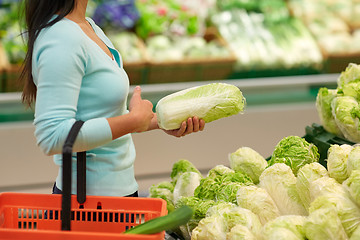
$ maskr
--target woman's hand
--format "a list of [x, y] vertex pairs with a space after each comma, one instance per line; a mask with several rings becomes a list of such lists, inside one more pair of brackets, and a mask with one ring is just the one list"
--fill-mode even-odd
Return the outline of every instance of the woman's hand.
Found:
[[195, 132], [201, 131], [203, 130], [205, 126], [205, 122], [203, 119], [199, 119], [199, 118], [195, 116], [196, 117], [188, 118], [187, 121], [182, 122], [182, 123], [179, 129], [171, 130], [162, 130], [165, 132], [170, 135], [177, 137], [181, 137], [189, 134]]
[[141, 90], [140, 86], [136, 86], [134, 90], [133, 94], [129, 103], [129, 111], [133, 121], [134, 127], [133, 132], [140, 132], [147, 131], [150, 127], [154, 114], [152, 110], [153, 108], [153, 104], [149, 101], [141, 98]]

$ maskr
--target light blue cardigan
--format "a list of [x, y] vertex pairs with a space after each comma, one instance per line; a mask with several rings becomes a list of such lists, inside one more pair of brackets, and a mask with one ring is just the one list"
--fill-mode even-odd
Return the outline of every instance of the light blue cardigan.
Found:
[[[62, 166], [61, 154], [62, 146], [71, 127], [76, 120], [81, 120], [85, 121], [74, 146], [74, 152], [81, 151], [87, 151], [87, 194], [105, 196], [124, 196], [134, 193], [138, 188], [134, 175], [135, 148], [130, 134], [129, 134], [112, 141], [112, 133], [106, 118], [122, 115], [128, 112], [126, 102], [129, 91], [129, 80], [123, 68], [120, 55], [100, 28], [90, 18], [86, 18], [99, 37], [109, 48], [115, 58], [116, 62], [111, 59], [97, 44], [88, 37], [76, 23], [65, 18], [52, 26], [42, 30], [35, 42], [32, 61], [32, 73], [37, 89], [34, 124], [37, 143], [44, 152], [49, 155], [54, 155], [54, 161], [59, 167], [59, 173], [56, 180], [57, 188], [62, 189]], [[76, 159], [74, 153], [73, 162], [73, 178], [72, 193], [76, 193]]]

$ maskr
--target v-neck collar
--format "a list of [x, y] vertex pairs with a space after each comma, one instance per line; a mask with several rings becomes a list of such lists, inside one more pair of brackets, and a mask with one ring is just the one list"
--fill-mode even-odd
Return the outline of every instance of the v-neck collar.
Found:
[[[103, 39], [103, 34], [99, 34], [99, 33], [94, 25], [94, 23], [91, 18], [87, 17], [86, 16], [86, 21], [89, 23], [92, 28], [94, 32], [106, 46], [108, 48], [115, 59], [116, 62], [119, 67], [122, 67], [121, 62], [119, 54], [117, 50], [110, 47], [109, 46], [104, 38]], [[109, 61], [113, 61], [113, 60], [98, 44], [87, 35], [77, 23], [65, 17], [63, 18], [69, 21], [78, 27], [79, 29], [86, 37], [88, 39], [95, 45], [96, 45], [99, 50], [101, 50], [102, 53], [105, 54]]]

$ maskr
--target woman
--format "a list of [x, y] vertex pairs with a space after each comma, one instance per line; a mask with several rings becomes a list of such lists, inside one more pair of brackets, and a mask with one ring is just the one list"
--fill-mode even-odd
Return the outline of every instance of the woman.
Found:
[[[139, 86], [135, 88], [127, 109], [127, 100], [129, 88], [129, 80], [123, 68], [121, 56], [100, 28], [89, 18], [85, 17], [88, 0], [25, 0], [25, 18], [27, 26], [28, 40], [28, 50], [21, 79], [25, 80], [24, 90], [22, 96], [23, 102], [30, 106], [35, 102], [35, 135], [39, 146], [47, 155], [54, 155], [54, 161], [59, 167], [59, 173], [53, 189], [53, 193], [60, 193], [62, 188], [61, 169], [61, 155], [62, 145], [71, 127], [76, 120], [81, 120], [85, 121], [73, 148], [74, 152], [87, 151], [87, 195], [116, 196], [137, 196], [138, 186], [135, 179], [134, 172], [135, 149], [132, 140], [131, 133], [138, 133], [155, 129], [159, 129], [157, 122], [156, 114], [152, 111], [153, 107], [150, 101], [141, 98], [141, 90]], [[179, 129], [165, 132], [170, 135], [180, 137], [195, 132], [203, 130], [205, 123], [194, 116], [183, 123]], [[72, 193], [76, 192], [76, 182], [73, 182]], [[72, 173], [75, 180], [76, 172]]]

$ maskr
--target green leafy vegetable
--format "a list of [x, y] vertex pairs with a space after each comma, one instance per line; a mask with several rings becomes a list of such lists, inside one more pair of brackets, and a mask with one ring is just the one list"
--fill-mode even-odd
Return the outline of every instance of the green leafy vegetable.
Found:
[[334, 208], [332, 206], [327, 208], [322, 208], [312, 212], [310, 214], [304, 225], [304, 227], [307, 239], [312, 240], [344, 240], [348, 239], [348, 238], [339, 218]]
[[359, 206], [360, 206], [360, 170], [353, 170], [350, 175], [348, 179], [343, 182], [343, 186], [347, 189], [351, 197], [355, 203]]
[[264, 225], [263, 230], [264, 239], [273, 240], [301, 240], [305, 239], [305, 234], [304, 225], [306, 220], [306, 216], [290, 215], [280, 216], [270, 221]]
[[229, 153], [230, 168], [236, 171], [240, 171], [246, 173], [252, 180], [256, 185], [259, 181], [259, 177], [263, 171], [268, 165], [267, 161], [257, 152], [251, 148], [247, 147], [241, 147], [234, 152], [230, 154]]
[[274, 201], [279, 210], [281, 215], [306, 215], [307, 213], [303, 206], [300, 198], [296, 188], [296, 182], [297, 180], [290, 167], [283, 163], [276, 163], [264, 170], [260, 177], [260, 181], [259, 186], [267, 191], [271, 197]]
[[212, 175], [207, 177], [200, 180], [200, 185], [196, 188], [194, 192], [194, 196], [203, 199], [209, 199], [217, 201], [218, 200], [228, 201], [236, 204], [236, 195], [237, 191], [241, 186], [246, 185], [253, 185], [252, 181], [245, 173], [239, 172], [229, 172], [222, 175]]
[[359, 81], [360, 79], [360, 65], [358, 65], [354, 63], [349, 63], [345, 70], [340, 75], [338, 79], [338, 86], [340, 89], [344, 87], [345, 85], [350, 83]]
[[337, 125], [333, 116], [332, 113], [331, 103], [333, 99], [337, 97], [337, 90], [335, 89], [328, 89], [324, 87], [319, 89], [319, 91], [317, 95], [316, 102], [317, 111], [321, 122], [325, 130], [336, 135], [341, 137], [343, 135], [341, 131]]
[[172, 180], [172, 183], [175, 185], [180, 175], [186, 172], [194, 172], [199, 174], [200, 175], [201, 175], [200, 171], [194, 166], [194, 164], [189, 161], [185, 159], [181, 159], [179, 160], [173, 164], [172, 171], [170, 176]]
[[309, 191], [310, 183], [322, 177], [327, 176], [328, 176], [328, 172], [324, 166], [316, 162], [313, 163], [307, 164], [300, 168], [298, 172], [296, 184], [296, 187], [299, 194], [299, 196], [306, 210], [307, 208], [307, 211], [309, 207], [311, 202], [310, 189]]
[[167, 182], [163, 182], [156, 185], [152, 185], [149, 189], [149, 197], [154, 198], [159, 198], [164, 199], [167, 203], [167, 208], [168, 212], [170, 212], [174, 211], [175, 208], [174, 203], [174, 198], [173, 194], [171, 190], [171, 186], [173, 190], [173, 186], [169, 184]]
[[186, 172], [181, 174], [176, 183], [173, 193], [174, 199], [175, 204], [181, 196], [189, 197], [194, 195], [194, 191], [196, 188], [200, 183], [201, 175], [195, 172]]
[[238, 224], [231, 228], [230, 232], [227, 232], [226, 237], [226, 239], [241, 240], [257, 240], [256, 236], [249, 230], [249, 228], [241, 224]]
[[254, 185], [255, 186], [244, 186], [240, 187], [237, 193], [237, 203], [239, 206], [250, 210], [258, 216], [261, 223], [265, 224], [269, 221], [274, 219], [280, 216], [280, 213], [275, 203], [271, 197], [265, 189], [259, 187]]
[[348, 96], [340, 96], [335, 98], [332, 102], [332, 112], [338, 127], [340, 128], [345, 138], [351, 141], [356, 142], [360, 142], [359, 120], [360, 116], [360, 110], [359, 105], [355, 98]]
[[360, 211], [354, 202], [353, 203], [346, 193], [343, 195], [335, 193], [337, 194], [329, 194], [321, 196], [317, 198], [312, 202], [309, 210], [310, 214], [315, 211], [315, 212], [320, 209], [333, 208], [333, 211], [337, 214], [346, 233], [349, 238], [359, 225], [360, 223]]
[[353, 170], [360, 170], [360, 146], [354, 145], [351, 151], [348, 156], [347, 163], [347, 174], [350, 175]]
[[320, 156], [318, 152], [318, 148], [313, 144], [308, 142], [304, 139], [300, 137], [296, 136], [289, 136], [284, 138], [277, 144], [269, 161], [269, 166], [270, 166], [276, 163], [284, 163], [289, 166], [290, 166], [293, 172], [296, 176], [299, 169], [306, 164], [314, 162], [318, 162]]
[[190, 88], [171, 94], [160, 99], [156, 107], [156, 110], [158, 121], [160, 128], [168, 130], [173, 129], [178, 129], [183, 121], [185, 121], [190, 117], [196, 116], [208, 123], [222, 118], [237, 114], [243, 111], [245, 106], [245, 99], [238, 87], [230, 84], [220, 83], [213, 83]]
[[329, 176], [335, 179], [340, 183], [341, 183], [349, 177], [348, 173], [347, 164], [348, 156], [351, 150], [352, 150], [352, 146], [345, 144], [340, 145], [334, 144], [333, 146], [332, 144], [328, 150], [327, 165]]

